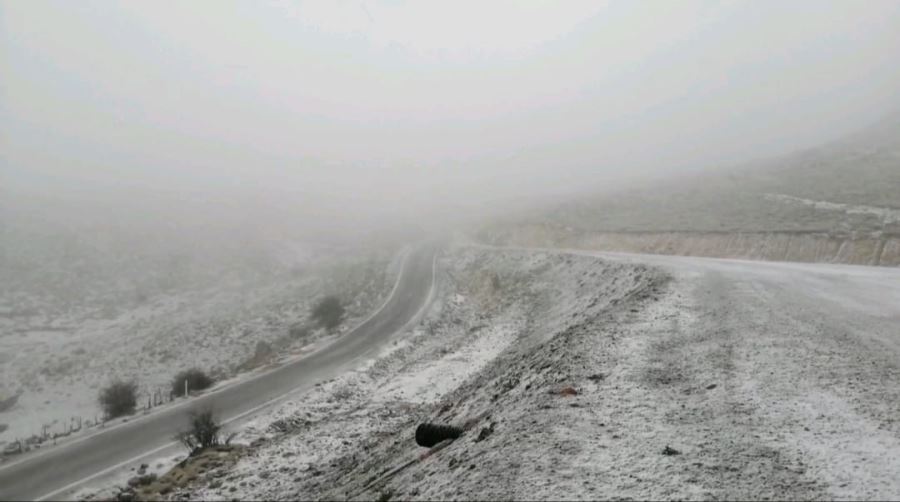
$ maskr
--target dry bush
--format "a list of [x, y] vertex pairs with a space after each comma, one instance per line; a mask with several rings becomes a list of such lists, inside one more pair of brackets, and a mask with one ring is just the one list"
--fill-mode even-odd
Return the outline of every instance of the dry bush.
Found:
[[113, 382], [105, 388], [101, 390], [99, 397], [99, 402], [107, 420], [134, 413], [137, 402], [137, 384], [133, 381], [126, 381], [118, 380]]
[[204, 410], [191, 412], [189, 416], [189, 430], [179, 433], [177, 438], [188, 450], [190, 455], [194, 455], [210, 447], [220, 446], [220, 438], [219, 434], [222, 427], [216, 420], [212, 411], [208, 409]]
[[203, 390], [213, 385], [214, 379], [198, 368], [192, 368], [180, 372], [172, 379], [171, 390], [174, 397], [179, 397], [184, 395], [185, 387], [185, 381], [187, 381], [189, 391]]
[[339, 326], [345, 313], [345, 310], [339, 299], [335, 296], [328, 296], [321, 299], [314, 308], [311, 315], [313, 319], [322, 327], [328, 330], [331, 330]]

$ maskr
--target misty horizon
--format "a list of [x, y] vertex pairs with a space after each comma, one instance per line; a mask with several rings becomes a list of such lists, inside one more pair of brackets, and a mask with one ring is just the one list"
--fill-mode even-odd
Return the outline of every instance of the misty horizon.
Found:
[[2, 180], [9, 200], [36, 197], [120, 203], [123, 213], [158, 199], [191, 199], [183, 207], [243, 200], [248, 206], [290, 208], [297, 217], [366, 221], [361, 226], [378, 225], [378, 220], [429, 217], [436, 220], [481, 219], [509, 204], [527, 205], [623, 183], [724, 167], [810, 147], [846, 135], [898, 110], [900, 6], [895, 2], [820, 2], [652, 3], [588, 3], [394, 4], [371, 2], [311, 3], [238, 3], [144, 4], [8, 2], [3, 5]]

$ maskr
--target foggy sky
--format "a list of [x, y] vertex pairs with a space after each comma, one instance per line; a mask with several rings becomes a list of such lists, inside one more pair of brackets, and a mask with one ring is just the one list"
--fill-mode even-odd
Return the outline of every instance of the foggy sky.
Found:
[[88, 199], [119, 196], [118, 203], [131, 204], [144, 193], [166, 193], [177, 199], [228, 199], [233, 193], [293, 207], [302, 218], [365, 220], [446, 217], [460, 207], [567, 193], [649, 173], [676, 173], [683, 169], [726, 165], [808, 146], [853, 131], [900, 106], [900, 1], [875, 1], [621, 2], [376, 2], [371, 0], [303, 2], [142, 2], [0, 1], [0, 80], [0, 137], [3, 190], [23, 197], [79, 194]]

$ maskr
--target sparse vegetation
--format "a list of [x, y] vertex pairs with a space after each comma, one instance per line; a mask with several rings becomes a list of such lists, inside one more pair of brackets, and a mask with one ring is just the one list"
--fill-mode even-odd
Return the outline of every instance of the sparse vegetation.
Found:
[[[117, 495], [117, 500], [157, 500], [166, 499], [171, 492], [185, 488], [195, 482], [202, 477], [208, 479], [209, 475], [230, 468], [240, 457], [244, 451], [240, 446], [219, 446], [196, 454], [189, 457], [164, 474], [155, 478], [151, 475], [140, 475], [129, 482], [127, 486]], [[210, 482], [208, 486], [213, 489], [222, 485], [222, 478]]]
[[128, 381], [116, 380], [100, 392], [99, 399], [100, 404], [106, 419], [111, 419], [127, 415], [134, 413], [137, 402], [137, 384], [133, 381]]
[[[279, 268], [269, 276], [234, 269], [235, 280], [221, 278], [194, 282], [168, 291], [147, 284], [148, 301], [140, 306], [140, 315], [122, 317], [116, 327], [94, 337], [55, 345], [49, 353], [43, 343], [50, 337], [63, 339], [65, 329], [91, 321], [108, 302], [105, 289], [94, 298], [79, 289], [90, 281], [79, 276], [66, 279], [79, 287], [60, 297], [29, 292], [33, 284], [13, 267], [0, 267], [10, 275], [5, 283], [29, 285], [19, 294], [11, 290], [0, 294], [0, 315], [13, 333], [22, 333], [17, 351], [0, 351], [0, 364], [8, 370], [0, 392], [0, 411], [6, 407], [15, 417], [10, 420], [0, 413], [0, 421], [9, 425], [3, 436], [10, 441], [42, 433], [47, 423], [47, 437], [68, 432], [70, 415], [83, 417], [87, 427], [107, 419], [105, 408], [99, 402], [101, 391], [115, 379], [135, 380], [138, 385], [133, 412], [137, 414], [171, 400], [176, 395], [183, 396], [184, 382], [180, 376], [177, 388], [173, 384], [177, 373], [196, 366], [213, 379], [215, 385], [236, 373], [274, 363], [275, 357], [295, 354], [326, 333], [311, 317], [312, 308], [323, 298], [331, 294], [345, 302], [344, 324], [353, 309], [366, 312], [379, 297], [369, 292], [381, 290], [379, 271], [387, 268], [386, 252], [375, 261], [363, 260], [361, 253], [335, 260], [317, 249], [300, 279], [287, 281]], [[125, 274], [128, 290], [116, 295], [116, 307], [122, 312], [138, 307], [129, 293], [144, 283], [132, 282]], [[47, 408], [46, 418], [34, 424], [16, 418], [32, 404]], [[128, 272], [145, 267], [148, 276], [156, 277], [162, 273], [153, 261], [145, 261], [140, 265], [128, 264]], [[214, 295], [192, 294], [212, 283], [217, 285]], [[190, 393], [211, 391], [193, 380], [189, 384]], [[50, 261], [45, 268], [65, 269], [66, 260]], [[345, 278], [342, 274], [344, 262], [359, 262]], [[63, 406], [52, 405], [57, 396], [71, 396]], [[31, 248], [17, 248], [16, 257], [28, 255]], [[120, 343], [118, 338], [126, 334], [136, 342]], [[132, 413], [129, 406], [122, 412], [113, 411], [112, 416]], [[255, 280], [253, 291], [247, 291], [246, 281]], [[257, 355], [252, 364], [239, 364]], [[196, 355], [203, 350], [202, 362]], [[74, 254], [81, 260], [80, 249]], [[352, 310], [348, 298], [354, 299]], [[222, 265], [218, 270], [233, 268]], [[169, 432], [171, 438], [178, 428]]]
[[197, 368], [192, 368], [179, 372], [172, 381], [171, 388], [173, 396], [178, 397], [183, 396], [185, 392], [185, 383], [187, 380], [187, 386], [190, 391], [203, 390], [208, 388], [213, 385], [214, 379], [203, 371]]
[[312, 317], [319, 325], [328, 330], [332, 330], [341, 324], [345, 310], [339, 299], [335, 296], [328, 296], [323, 298], [317, 303], [312, 312]]
[[205, 410], [192, 412], [189, 417], [190, 429], [181, 433], [176, 437], [188, 450], [192, 456], [210, 447], [219, 446], [221, 425], [216, 420], [212, 411], [207, 409]]

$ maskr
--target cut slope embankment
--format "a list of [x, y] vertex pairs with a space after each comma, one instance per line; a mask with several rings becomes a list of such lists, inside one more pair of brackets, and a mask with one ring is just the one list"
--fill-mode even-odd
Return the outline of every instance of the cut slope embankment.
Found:
[[485, 232], [478, 238], [487, 244], [527, 247], [548, 247], [604, 251], [777, 261], [850, 264], [882, 266], [900, 266], [900, 235], [835, 236], [816, 232], [702, 232], [682, 231], [660, 232], [610, 232], [574, 230], [555, 226], [534, 224], [518, 226], [510, 229]]

